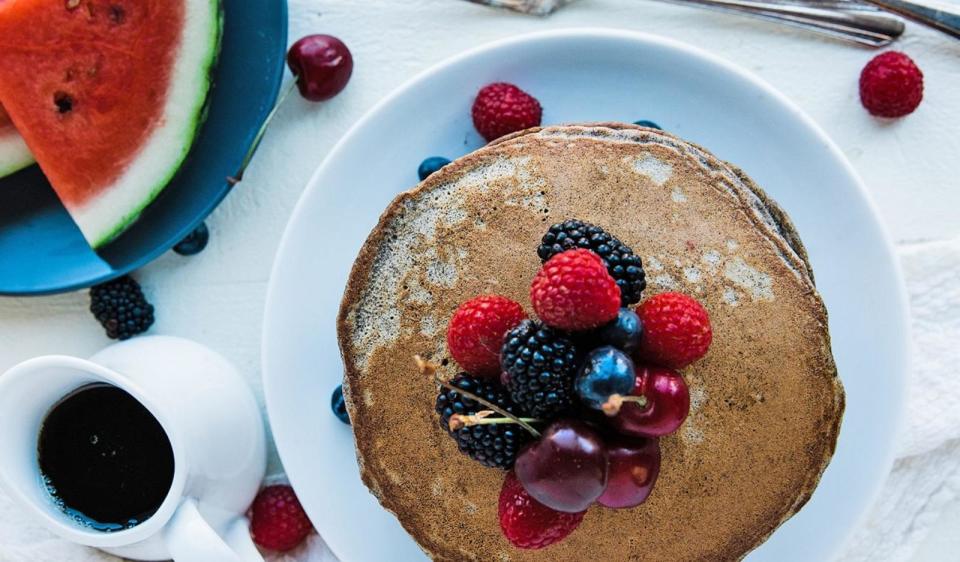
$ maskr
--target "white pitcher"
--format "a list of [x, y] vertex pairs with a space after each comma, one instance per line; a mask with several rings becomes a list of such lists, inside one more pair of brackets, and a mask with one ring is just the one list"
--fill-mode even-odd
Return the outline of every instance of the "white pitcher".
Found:
[[[244, 514], [260, 487], [266, 464], [265, 430], [257, 403], [245, 382], [226, 359], [201, 345], [179, 338], [156, 336], [139, 338], [109, 347], [88, 360], [63, 356], [49, 356], [28, 360], [10, 370], [0, 378], [0, 483], [11, 497], [50, 530], [68, 541], [99, 548], [125, 558], [141, 560], [175, 560], [179, 562], [259, 562], [263, 560], [249, 537], [249, 523]], [[119, 531], [103, 532], [79, 525], [57, 507], [41, 479], [37, 455], [37, 440], [44, 417], [59, 401], [81, 387], [98, 383], [113, 385], [132, 395], [154, 415], [168, 436], [174, 454], [174, 476], [168, 494], [156, 513], [135, 527]]]

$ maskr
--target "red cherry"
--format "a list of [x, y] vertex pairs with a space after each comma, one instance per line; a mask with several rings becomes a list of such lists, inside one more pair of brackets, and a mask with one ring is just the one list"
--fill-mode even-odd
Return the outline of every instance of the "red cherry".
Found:
[[608, 465], [606, 449], [598, 433], [581, 420], [561, 419], [550, 425], [539, 440], [527, 446], [519, 455], [515, 464], [515, 473], [525, 489], [534, 499], [554, 510], [569, 513], [577, 513], [586, 510], [603, 492], [606, 486]]
[[636, 365], [636, 380], [632, 396], [646, 396], [647, 404], [642, 407], [637, 402], [625, 402], [617, 415], [609, 420], [621, 434], [642, 437], [659, 437], [673, 433], [681, 426], [689, 413], [690, 403], [689, 391], [683, 377], [676, 371], [663, 367], [647, 365]]
[[607, 441], [609, 468], [608, 484], [603, 494], [598, 498], [597, 503], [609, 508], [616, 509], [630, 508], [642, 504], [652, 492], [660, 470], [661, 454], [658, 439], [636, 439], [619, 436]]
[[287, 61], [292, 73], [297, 77], [297, 82], [301, 95], [308, 100], [317, 102], [327, 100], [339, 94], [346, 86], [351, 76], [353, 68], [353, 57], [346, 45], [338, 38], [328, 35], [307, 35], [298, 41], [288, 50]]

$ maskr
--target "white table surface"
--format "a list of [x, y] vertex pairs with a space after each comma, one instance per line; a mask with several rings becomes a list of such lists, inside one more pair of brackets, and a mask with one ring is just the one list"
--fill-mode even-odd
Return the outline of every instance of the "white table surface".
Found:
[[[771, 83], [809, 113], [842, 148], [870, 189], [897, 244], [909, 244], [960, 236], [960, 188], [957, 171], [960, 141], [960, 42], [911, 24], [895, 47], [912, 55], [926, 75], [925, 99], [918, 112], [900, 121], [882, 122], [870, 118], [860, 106], [857, 91], [858, 72], [876, 52], [763, 22], [642, 0], [581, 0], [549, 18], [541, 19], [492, 10], [455, 0], [291, 0], [291, 42], [303, 34], [321, 32], [337, 35], [351, 48], [356, 62], [353, 80], [341, 96], [320, 106], [293, 97], [281, 110], [245, 180], [208, 220], [213, 237], [205, 252], [190, 259], [169, 253], [136, 274], [158, 311], [153, 333], [180, 335], [207, 344], [232, 359], [261, 396], [259, 348], [263, 303], [273, 256], [289, 214], [311, 174], [341, 135], [375, 102], [421, 70], [449, 56], [491, 40], [520, 33], [557, 27], [592, 26], [626, 28], [670, 36], [707, 50], [744, 67]], [[54, 353], [87, 356], [109, 343], [89, 312], [86, 292], [40, 298], [0, 299], [0, 371], [32, 356]], [[960, 502], [949, 509], [914, 559], [919, 562], [959, 560]], [[657, 120], [656, 108], [637, 107], [636, 118]], [[283, 470], [272, 452], [270, 471], [277, 474]], [[317, 396], [318, 407], [326, 409], [329, 396]], [[418, 162], [410, 162], [411, 185]], [[1, 553], [0, 560], [20, 560]]]

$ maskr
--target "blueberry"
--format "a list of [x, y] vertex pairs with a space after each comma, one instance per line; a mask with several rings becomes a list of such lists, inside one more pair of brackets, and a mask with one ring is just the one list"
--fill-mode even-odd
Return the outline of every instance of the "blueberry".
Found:
[[603, 404], [614, 394], [625, 396], [630, 395], [634, 388], [636, 376], [633, 361], [621, 351], [611, 346], [604, 346], [589, 353], [581, 370], [575, 382], [575, 389], [582, 402], [593, 409], [602, 409]]
[[598, 329], [595, 334], [595, 338], [600, 344], [613, 346], [625, 352], [630, 353], [638, 348], [643, 332], [642, 322], [635, 312], [627, 308], [620, 308], [616, 319]]
[[331, 398], [331, 407], [334, 414], [339, 420], [345, 424], [350, 425], [350, 421], [343, 395], [342, 385], [338, 385], [333, 392]]
[[418, 175], [421, 181], [426, 179], [426, 178], [446, 165], [450, 163], [450, 160], [443, 157], [434, 156], [426, 159], [421, 163], [418, 169]]
[[656, 129], [661, 130], [663, 129], [656, 123], [652, 121], [646, 120], [640, 120], [633, 123], [634, 124], [640, 126]]
[[209, 230], [205, 223], [201, 223], [199, 226], [173, 248], [176, 253], [185, 256], [190, 256], [198, 254], [205, 249], [209, 240]]

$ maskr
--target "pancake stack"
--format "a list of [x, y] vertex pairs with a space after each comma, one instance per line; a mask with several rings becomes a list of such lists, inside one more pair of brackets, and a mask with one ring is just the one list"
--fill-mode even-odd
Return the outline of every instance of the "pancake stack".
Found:
[[[450, 164], [392, 202], [362, 248], [349, 279], [338, 320], [338, 333], [345, 366], [344, 392], [354, 432], [363, 482], [434, 560], [586, 561], [739, 561], [809, 500], [835, 449], [845, 400], [831, 353], [826, 314], [803, 246], [786, 213], [740, 170], [713, 157], [706, 150], [659, 131], [618, 123], [537, 128], [506, 137]], [[643, 297], [675, 290], [696, 297], [710, 312], [714, 338], [709, 355], [683, 372], [692, 398], [691, 414], [678, 433], [661, 439], [663, 462], [657, 486], [647, 502], [633, 509], [613, 510], [592, 506], [579, 529], [562, 542], [542, 550], [517, 550], [501, 535], [496, 510], [504, 472], [484, 467], [463, 455], [439, 425], [433, 407], [439, 386], [416, 371], [411, 358], [420, 354], [440, 363], [443, 379], [457, 376], [457, 367], [445, 347], [445, 326], [459, 304], [477, 295], [495, 293], [518, 301], [529, 311], [529, 282], [541, 265], [535, 249], [549, 225], [573, 218], [599, 225], [634, 249], [643, 259], [649, 285]]]

